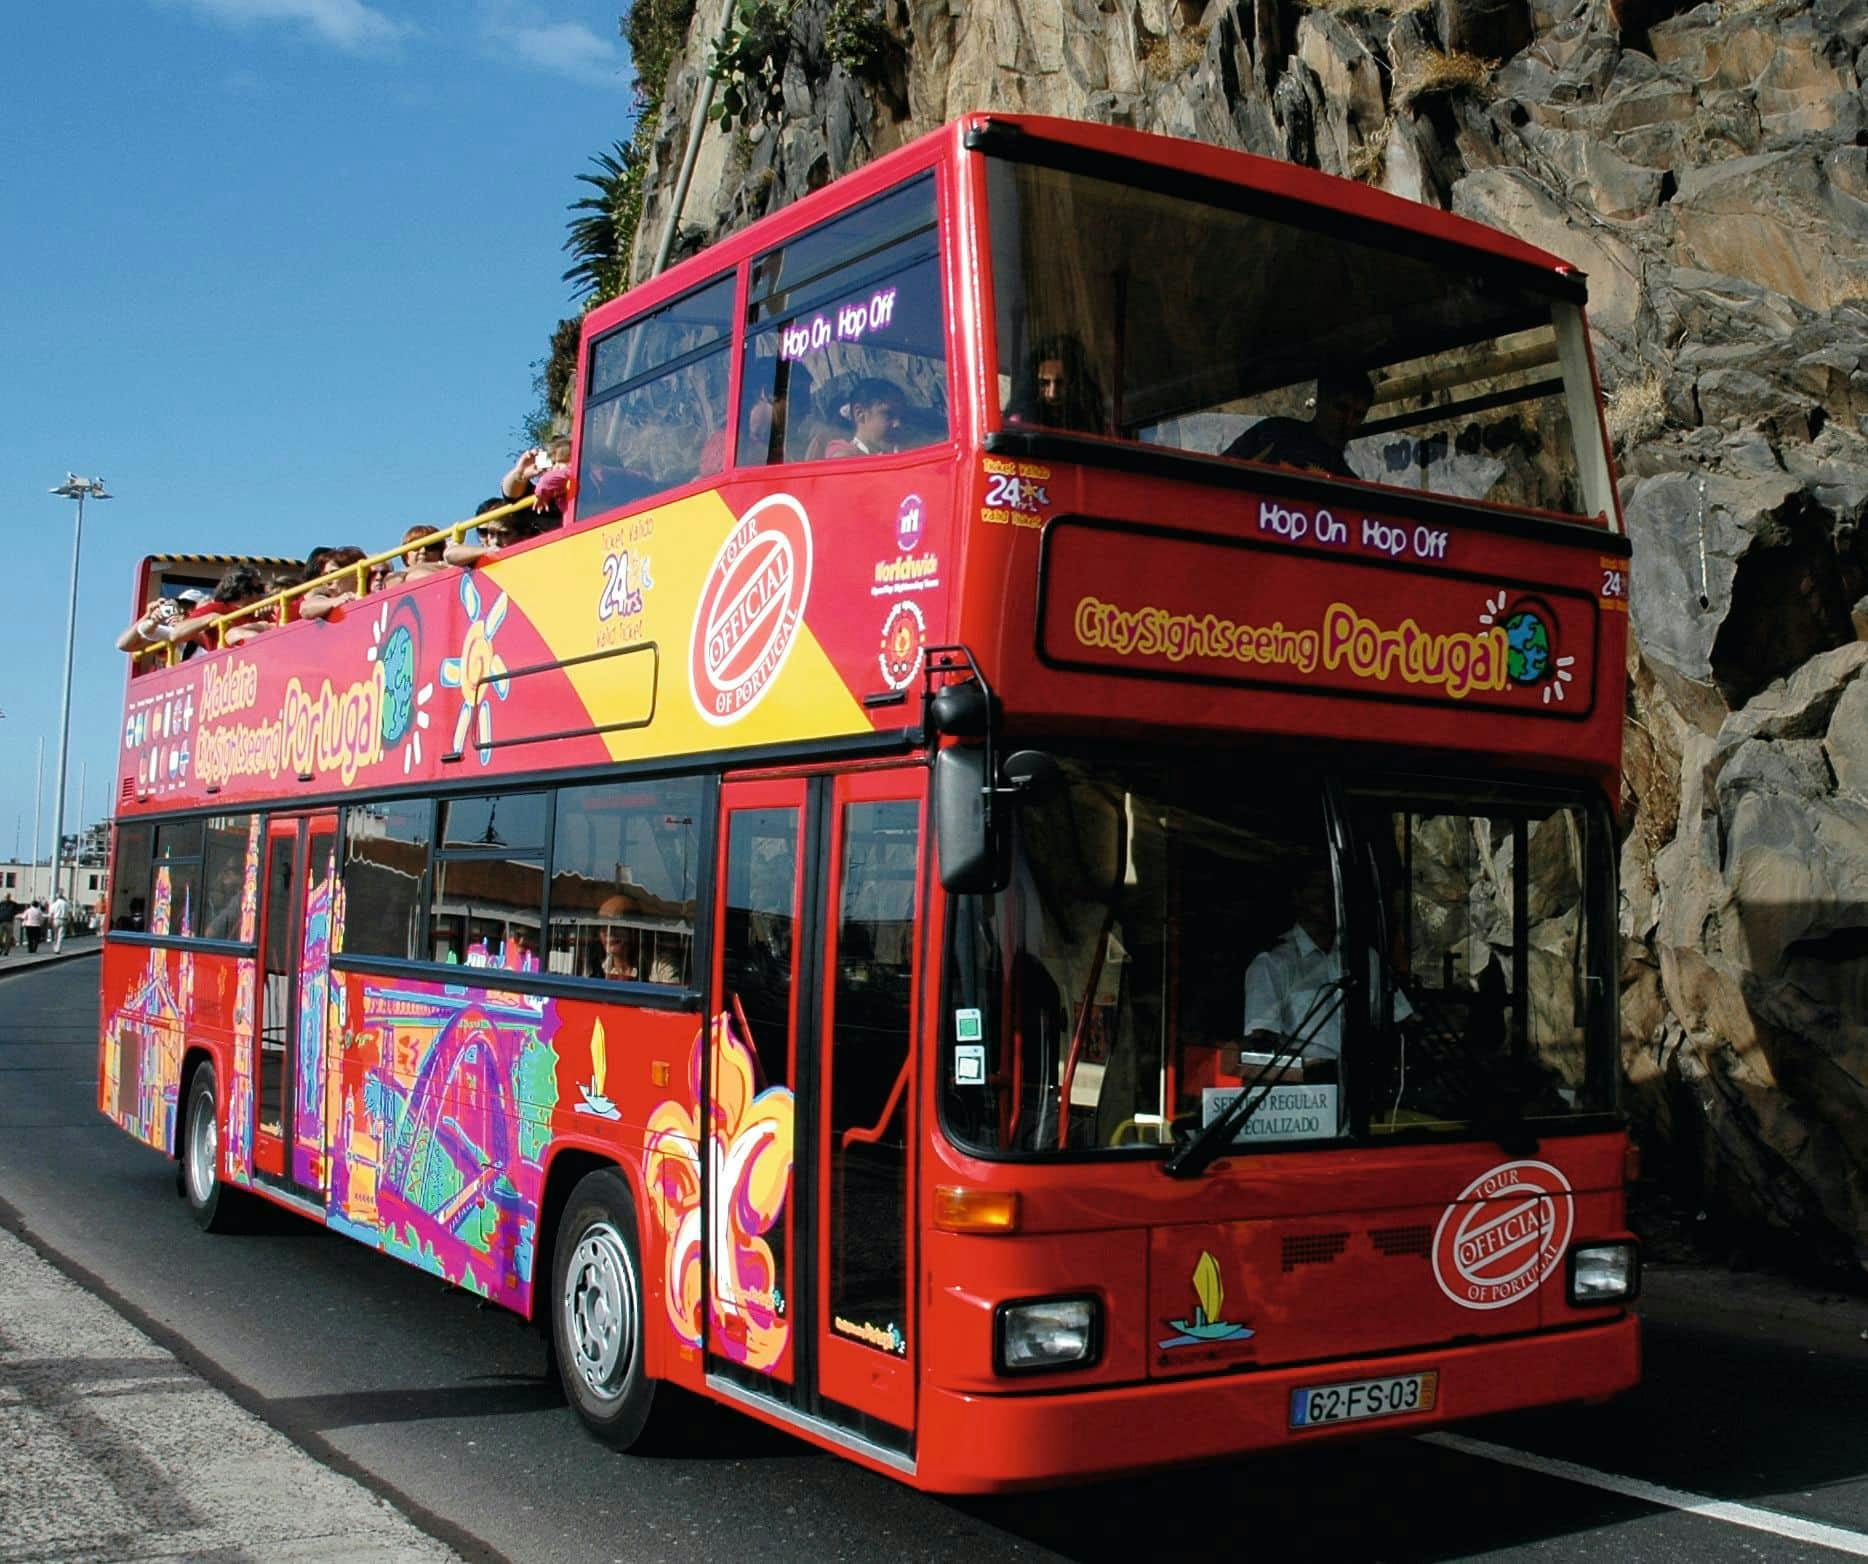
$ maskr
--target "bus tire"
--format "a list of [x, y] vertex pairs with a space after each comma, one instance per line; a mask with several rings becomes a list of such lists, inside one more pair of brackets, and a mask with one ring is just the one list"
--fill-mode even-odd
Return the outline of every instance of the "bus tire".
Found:
[[573, 1189], [559, 1226], [554, 1252], [551, 1302], [552, 1348], [565, 1394], [589, 1433], [622, 1450], [643, 1443], [658, 1383], [644, 1371], [644, 1291], [633, 1202], [626, 1180], [614, 1169], [600, 1169], [585, 1176]]
[[220, 1133], [215, 1072], [211, 1063], [202, 1062], [192, 1076], [184, 1110], [178, 1160], [177, 1186], [199, 1228], [209, 1232], [227, 1232], [235, 1230], [241, 1202], [238, 1192], [229, 1190], [219, 1178]]

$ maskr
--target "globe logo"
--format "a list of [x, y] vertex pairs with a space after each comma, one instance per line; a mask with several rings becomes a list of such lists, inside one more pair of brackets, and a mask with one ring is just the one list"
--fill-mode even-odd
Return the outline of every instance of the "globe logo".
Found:
[[1505, 619], [1503, 626], [1507, 643], [1507, 673], [1512, 682], [1529, 685], [1549, 678], [1552, 663], [1550, 634], [1542, 616], [1532, 608], [1520, 608]]
[[410, 728], [414, 706], [415, 654], [413, 637], [408, 624], [397, 624], [383, 641], [379, 659], [383, 681], [383, 694], [381, 712], [381, 732], [385, 747], [399, 742]]

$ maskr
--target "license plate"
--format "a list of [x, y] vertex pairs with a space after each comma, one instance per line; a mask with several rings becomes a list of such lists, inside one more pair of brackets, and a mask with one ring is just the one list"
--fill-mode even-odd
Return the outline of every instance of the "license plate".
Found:
[[1291, 1396], [1290, 1425], [1293, 1429], [1429, 1411], [1434, 1407], [1437, 1388], [1437, 1371], [1426, 1371], [1412, 1374], [1296, 1389]]

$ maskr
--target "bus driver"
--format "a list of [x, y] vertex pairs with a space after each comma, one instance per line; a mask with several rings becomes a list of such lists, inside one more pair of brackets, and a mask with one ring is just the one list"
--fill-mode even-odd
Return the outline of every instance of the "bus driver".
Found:
[[[1335, 1080], [1348, 997], [1341, 987], [1343, 972], [1337, 934], [1335, 890], [1328, 860], [1319, 855], [1305, 860], [1290, 891], [1294, 923], [1272, 946], [1254, 958], [1244, 974], [1244, 1041], [1222, 1055], [1221, 1067], [1246, 1078], [1257, 1068], [1249, 1056], [1298, 1047], [1298, 1061], [1306, 1080]], [[1398, 986], [1393, 997], [1395, 1021], [1406, 1021], [1414, 1012]], [[1370, 951], [1371, 988], [1379, 976], [1378, 955]]]

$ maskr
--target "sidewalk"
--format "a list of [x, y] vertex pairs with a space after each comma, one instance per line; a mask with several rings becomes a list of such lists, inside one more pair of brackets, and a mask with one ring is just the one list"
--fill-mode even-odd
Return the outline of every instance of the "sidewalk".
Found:
[[0, 1564], [114, 1564], [118, 1561], [225, 1558], [368, 1564], [392, 1560], [447, 1562], [458, 1557], [360, 1484], [327, 1468], [208, 1384], [102, 1302], [55, 1270], [12, 1232], [0, 1227]]
[[96, 934], [66, 936], [61, 951], [55, 954], [51, 950], [49, 941], [42, 944], [37, 954], [28, 955], [23, 944], [17, 945], [14, 950], [0, 957], [0, 979], [16, 973], [100, 953], [102, 948], [101, 938]]

